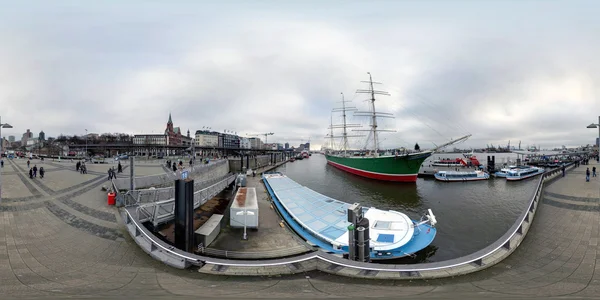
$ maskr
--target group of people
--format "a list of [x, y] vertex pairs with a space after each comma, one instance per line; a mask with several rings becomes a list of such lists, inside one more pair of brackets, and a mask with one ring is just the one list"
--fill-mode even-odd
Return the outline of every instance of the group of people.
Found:
[[[590, 171], [589, 166], [586, 170], [586, 182], [589, 182], [590, 180]], [[596, 177], [596, 168], [595, 165], [592, 169], [592, 177]]]
[[[35, 177], [37, 177], [37, 174], [38, 170], [37, 165], [34, 165], [32, 169], [31, 167], [29, 170], [29, 175], [32, 180]], [[43, 167], [40, 167], [39, 170], [40, 178], [44, 178], [45, 171]], [[28, 160], [28, 164], [29, 166], [29, 162]]]
[[76, 170], [80, 172], [80, 174], [87, 174], [87, 168], [85, 164], [85, 162], [79, 162], [79, 160], [76, 164]]
[[115, 179], [117, 178], [117, 173], [122, 173], [123, 170], [122, 167], [121, 163], [119, 161], [116, 172], [114, 168], [114, 167], [109, 168], [108, 171], [108, 180]]

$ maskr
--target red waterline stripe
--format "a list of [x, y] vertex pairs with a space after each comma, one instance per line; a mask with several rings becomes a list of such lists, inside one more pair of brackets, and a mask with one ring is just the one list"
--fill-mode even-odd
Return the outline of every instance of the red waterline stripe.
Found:
[[354, 168], [352, 168], [330, 161], [327, 162], [335, 167], [353, 174], [369, 178], [386, 181], [405, 182], [417, 182], [417, 174], [411, 175], [390, 175], [359, 170]]

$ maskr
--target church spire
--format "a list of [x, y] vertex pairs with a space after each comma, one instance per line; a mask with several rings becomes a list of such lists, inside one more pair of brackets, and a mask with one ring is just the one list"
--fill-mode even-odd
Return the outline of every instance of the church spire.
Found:
[[168, 124], [173, 124], [172, 120], [171, 113], [169, 113], [169, 117], [167, 125]]

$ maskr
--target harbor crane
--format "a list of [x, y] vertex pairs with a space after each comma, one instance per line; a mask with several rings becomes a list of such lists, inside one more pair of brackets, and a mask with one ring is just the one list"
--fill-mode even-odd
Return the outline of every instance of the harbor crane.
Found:
[[267, 141], [267, 137], [270, 135], [274, 135], [274, 133], [272, 132], [268, 132], [270, 133], [255, 134], [247, 135], [250, 136], [264, 136], [265, 138], [265, 142], [264, 142], [266, 145]]

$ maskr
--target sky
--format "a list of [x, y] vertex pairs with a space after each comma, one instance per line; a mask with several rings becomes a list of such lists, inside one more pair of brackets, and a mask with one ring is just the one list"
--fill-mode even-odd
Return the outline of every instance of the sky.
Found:
[[[242, 136], [273, 132], [268, 141], [295, 144], [309, 141], [316, 148], [328, 142], [329, 124], [341, 122], [339, 114], [330, 114], [342, 94], [360, 110], [368, 109], [367, 95], [354, 93], [372, 73], [377, 89], [388, 91], [392, 95], [376, 97], [376, 111], [394, 113], [395, 119], [381, 119], [379, 128], [394, 131], [380, 133], [380, 148], [411, 147], [417, 142], [425, 149], [471, 133], [471, 138], [459, 146], [463, 148], [522, 143], [522, 147], [537, 145], [547, 148], [593, 143], [599, 132], [585, 127], [600, 120], [600, 22], [598, 1], [387, 1], [317, 0], [297, 1], [39, 1], [0, 1], [0, 117], [15, 128], [2, 130], [2, 134], [20, 137], [27, 128], [50, 136], [113, 132], [134, 134], [163, 132], [170, 112], [175, 126], [193, 132], [204, 127], [235, 132]], [[351, 138], [351, 147], [364, 147], [368, 141], [365, 137]], [[350, 116], [347, 122], [368, 125], [366, 118]]]

